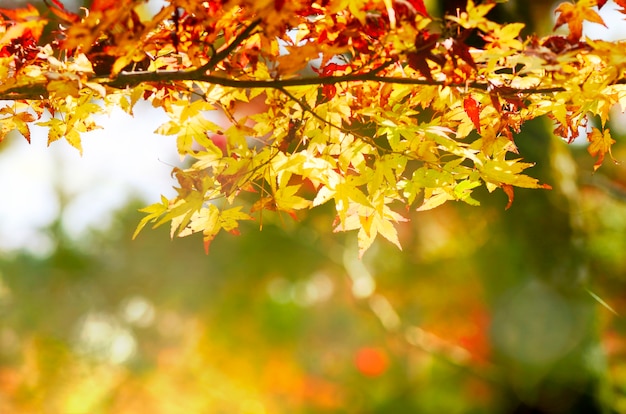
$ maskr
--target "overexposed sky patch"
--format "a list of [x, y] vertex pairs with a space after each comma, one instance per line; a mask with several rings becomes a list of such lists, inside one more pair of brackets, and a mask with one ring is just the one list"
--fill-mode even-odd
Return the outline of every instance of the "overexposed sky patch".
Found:
[[83, 135], [83, 155], [64, 141], [59, 141], [47, 146], [47, 131], [42, 128], [34, 128], [30, 146], [20, 135], [11, 136], [0, 144], [0, 233], [0, 252], [26, 248], [37, 254], [44, 254], [48, 247], [45, 234], [42, 230], [57, 218], [63, 205], [62, 220], [64, 229], [72, 238], [78, 238], [91, 228], [106, 228], [114, 211], [124, 206], [132, 199], [139, 199], [148, 204], [159, 200], [160, 194], [173, 195], [172, 187], [175, 183], [170, 175], [172, 167], [180, 163], [175, 144], [175, 137], [157, 135], [152, 132], [167, 119], [162, 111], [153, 109], [148, 103], [139, 103], [133, 117], [116, 110], [109, 116], [98, 117], [98, 122], [104, 128]]
[[599, 24], [588, 22], [584, 22], [583, 26], [585, 35], [592, 39], [601, 39], [611, 41], [622, 40], [626, 40], [626, 26], [625, 15], [617, 11], [617, 5], [611, 0], [609, 0], [598, 13], [604, 21], [606, 27]]

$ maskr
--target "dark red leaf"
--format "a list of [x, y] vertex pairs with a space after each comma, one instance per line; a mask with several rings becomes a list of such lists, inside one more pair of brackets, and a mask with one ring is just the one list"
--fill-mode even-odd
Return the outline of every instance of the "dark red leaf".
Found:
[[560, 53], [570, 46], [570, 44], [566, 37], [557, 35], [553, 35], [545, 39], [541, 45], [549, 49], [555, 53]]
[[451, 54], [461, 59], [473, 68], [477, 69], [476, 63], [475, 63], [467, 45], [457, 41], [452, 42], [452, 47]]
[[431, 51], [436, 45], [439, 38], [439, 34], [432, 34], [426, 31], [421, 31], [416, 35], [415, 42], [415, 46], [418, 53], [426, 51]]
[[281, 11], [284, 6], [285, 2], [285, 0], [274, 0], [274, 7], [277, 12]]
[[433, 80], [432, 76], [430, 72], [430, 68], [425, 58], [421, 54], [414, 52], [412, 52], [407, 54], [408, 65], [413, 69], [420, 72], [426, 78], [431, 81]]
[[415, 40], [415, 45], [416, 51], [414, 52], [407, 53], [408, 66], [418, 71], [429, 80], [433, 80], [430, 67], [426, 61], [429, 60], [442, 66], [445, 62], [442, 56], [433, 55], [432, 51], [437, 45], [437, 41], [439, 37], [437, 34], [431, 34], [425, 31], [417, 34]]

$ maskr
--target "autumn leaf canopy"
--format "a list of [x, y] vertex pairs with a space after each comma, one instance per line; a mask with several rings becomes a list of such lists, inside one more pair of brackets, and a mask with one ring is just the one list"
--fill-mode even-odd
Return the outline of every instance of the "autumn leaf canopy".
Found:
[[[433, 18], [421, 0], [209, 0], [169, 0], [157, 14], [145, 16], [142, 1], [94, 1], [90, 9], [68, 10], [61, 0], [49, 0], [44, 11], [31, 6], [18, 9], [0, 9], [0, 140], [14, 129], [30, 141], [30, 124], [48, 127], [48, 143], [63, 139], [81, 151], [81, 135], [98, 127], [93, 117], [119, 107], [132, 116], [134, 104], [144, 99], [170, 117], [156, 132], [173, 137], [186, 166], [172, 170], [179, 183], [176, 196], [146, 207], [137, 232], [147, 224], [170, 223], [172, 237], [201, 232], [206, 250], [220, 231], [236, 233], [242, 220], [263, 219], [263, 212], [276, 211], [297, 218], [301, 211], [329, 203], [335, 207], [335, 231], [357, 230], [361, 255], [379, 235], [400, 247], [396, 227], [410, 209], [429, 210], [452, 200], [478, 205], [472, 190], [484, 185], [490, 192], [502, 188], [512, 203], [515, 187], [550, 188], [525, 172], [532, 164], [520, 159], [514, 137], [525, 122], [545, 115], [553, 120], [556, 134], [571, 142], [587, 127], [589, 117], [597, 117], [601, 124], [589, 127], [590, 153], [600, 165], [614, 142], [606, 125], [611, 108], [626, 105], [626, 44], [583, 38], [582, 22], [605, 24], [597, 11], [606, 1], [592, 0], [562, 3], [557, 9], [557, 27], [567, 27], [565, 35], [521, 38], [522, 23], [498, 24], [487, 17], [495, 2], [469, 3], [458, 15]], [[619, 10], [626, 13], [626, 3], [618, 1]]]

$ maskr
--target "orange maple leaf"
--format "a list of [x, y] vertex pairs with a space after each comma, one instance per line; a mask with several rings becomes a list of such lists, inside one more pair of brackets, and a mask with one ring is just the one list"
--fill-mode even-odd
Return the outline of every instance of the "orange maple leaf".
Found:
[[508, 202], [504, 210], [508, 210], [512, 205], [514, 200], [514, 190], [512, 185], [506, 184], [502, 184], [501, 188], [502, 188], [508, 198]]
[[582, 36], [583, 25], [583, 21], [588, 21], [606, 26], [601, 16], [591, 8], [597, 4], [596, 0], [586, 0], [575, 3], [577, 4], [567, 3], [562, 3], [556, 8], [555, 13], [559, 13], [554, 29], [554, 30], [566, 23], [570, 32], [568, 36], [568, 40], [573, 43], [579, 41]]
[[608, 152], [612, 159], [611, 146], [616, 142], [611, 137], [610, 132], [608, 128], [601, 131], [594, 127], [591, 132], [587, 137], [590, 144], [587, 150], [591, 156], [598, 157], [593, 167], [595, 172], [600, 167], [603, 162], [606, 153]]

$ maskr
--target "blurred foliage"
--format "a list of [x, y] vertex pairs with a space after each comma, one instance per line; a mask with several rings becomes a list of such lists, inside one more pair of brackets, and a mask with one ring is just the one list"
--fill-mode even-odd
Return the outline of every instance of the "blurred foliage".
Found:
[[[69, 240], [58, 222], [48, 230], [57, 244], [51, 256], [39, 258], [21, 254], [0, 257], [0, 412], [5, 413], [371, 413], [485, 413], [528, 412], [518, 408], [554, 384], [545, 380], [551, 370], [550, 381], [567, 383], [580, 372], [597, 375], [603, 386], [595, 390], [606, 407], [622, 413], [626, 408], [626, 352], [623, 287], [626, 264], [622, 254], [626, 241], [626, 197], [623, 165], [614, 165], [595, 175], [581, 173], [579, 209], [572, 212], [585, 232], [584, 243], [574, 268], [584, 259], [589, 264], [584, 283], [578, 283], [576, 274], [565, 275], [585, 311], [579, 320], [571, 298], [541, 275], [519, 276], [550, 267], [542, 261], [558, 262], [556, 251], [535, 238], [538, 231], [549, 240], [558, 240], [556, 222], [542, 222], [537, 207], [554, 201], [554, 193], [522, 192], [511, 210], [504, 212], [505, 196], [484, 195], [481, 209], [455, 205], [415, 215], [401, 230], [404, 253], [382, 241], [359, 262], [354, 238], [328, 232], [328, 211], [311, 212], [298, 223], [276, 216], [265, 216], [263, 229], [247, 228], [241, 237], [219, 237], [206, 257], [195, 239], [170, 241], [164, 230], [149, 231], [132, 242], [129, 235], [138, 218], [135, 204], [120, 212], [107, 232], [93, 232], [86, 240]], [[572, 350], [590, 330], [600, 338], [586, 347], [583, 369], [571, 358]], [[504, 217], [539, 214], [537, 223], [523, 222], [513, 230]], [[576, 412], [565, 400], [553, 402], [560, 408], [548, 412]], [[533, 265], [536, 245], [549, 250]], [[576, 146], [567, 155], [585, 152]], [[600, 304], [586, 290], [603, 299]], [[586, 164], [578, 171], [592, 171]]]
[[[394, 407], [411, 407], [422, 412], [467, 412], [468, 407], [480, 408], [492, 400], [483, 375], [487, 346], [480, 329], [485, 317], [480, 301], [480, 289], [471, 274], [447, 271], [460, 264], [436, 265], [442, 259], [437, 252], [452, 235], [436, 222], [453, 217], [453, 212], [425, 221], [432, 224], [416, 233], [407, 228], [407, 237], [439, 232], [439, 246], [433, 245], [414, 257], [424, 256], [424, 266], [418, 270], [414, 261], [407, 262], [389, 246], [382, 245], [366, 264], [357, 260], [356, 244], [325, 231], [326, 219], [319, 213], [296, 225], [272, 225], [267, 217], [262, 232], [248, 231], [240, 238], [222, 238], [208, 257], [201, 253], [195, 240], [167, 241], [167, 235], [158, 230], [131, 243], [129, 232], [138, 215], [121, 212], [110, 232], [92, 235], [89, 241], [69, 241], [56, 229], [58, 245], [51, 257], [41, 259], [25, 256], [5, 258], [2, 263], [0, 411], [9, 413], [66, 412], [147, 412], [162, 413], [217, 412], [385, 412]], [[476, 349], [477, 367], [473, 367], [473, 357], [455, 341]], [[437, 291], [440, 282], [449, 286], [443, 299]], [[477, 388], [483, 394], [478, 401], [472, 401]], [[466, 297], [470, 286], [477, 296]], [[447, 274], [455, 280], [436, 280]]]

